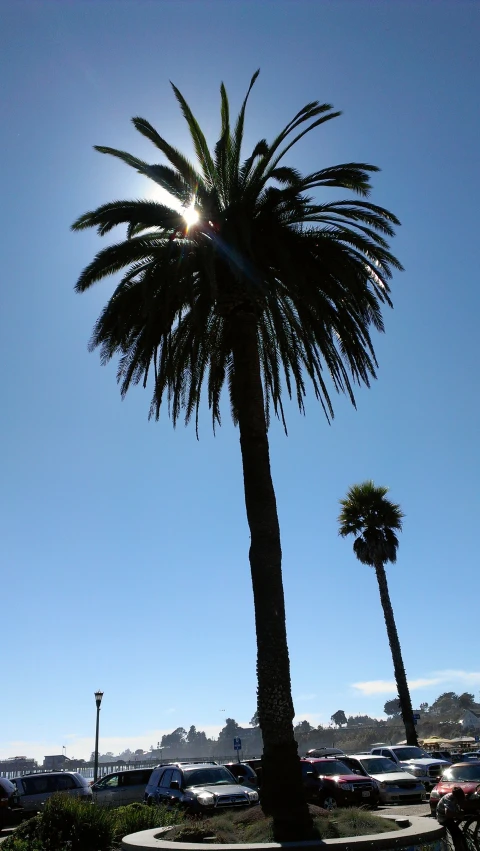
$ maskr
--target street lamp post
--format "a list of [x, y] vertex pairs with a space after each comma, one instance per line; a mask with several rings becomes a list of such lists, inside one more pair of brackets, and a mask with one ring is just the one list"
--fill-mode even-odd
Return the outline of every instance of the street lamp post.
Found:
[[94, 765], [94, 782], [96, 782], [98, 775], [98, 767], [99, 745], [99, 718], [101, 702], [103, 697], [103, 693], [104, 692], [100, 691], [95, 692], [96, 710], [96, 731], [95, 742]]

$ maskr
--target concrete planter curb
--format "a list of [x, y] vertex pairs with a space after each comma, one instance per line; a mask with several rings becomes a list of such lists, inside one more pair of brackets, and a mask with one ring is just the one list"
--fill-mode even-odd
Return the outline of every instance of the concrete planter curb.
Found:
[[186, 843], [170, 841], [161, 838], [172, 828], [159, 828], [142, 831], [123, 837], [122, 844], [123, 851], [197, 851], [210, 847], [214, 851], [276, 851], [283, 848], [293, 851], [301, 851], [318, 848], [326, 851], [330, 847], [334, 847], [336, 851], [379, 851], [385, 849], [395, 849], [399, 851], [444, 851], [447, 845], [444, 841], [445, 829], [434, 820], [423, 817], [409, 817], [409, 826], [399, 830], [380, 834], [357, 837], [282, 843], [257, 843], [235, 844], [199, 843]]

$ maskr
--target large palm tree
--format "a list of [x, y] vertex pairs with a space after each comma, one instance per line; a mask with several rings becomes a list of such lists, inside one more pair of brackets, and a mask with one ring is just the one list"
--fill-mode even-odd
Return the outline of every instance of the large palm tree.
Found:
[[307, 103], [271, 143], [262, 138], [245, 158], [242, 149], [246, 105], [258, 72], [253, 77], [233, 127], [225, 86], [221, 86], [221, 127], [219, 140], [211, 150], [199, 125], [180, 91], [172, 87], [190, 131], [197, 161], [195, 166], [142, 118], [133, 118], [135, 128], [152, 142], [170, 164], [149, 164], [123, 151], [99, 146], [96, 150], [115, 156], [171, 193], [171, 205], [144, 200], [110, 202], [82, 216], [72, 225], [74, 230], [96, 227], [102, 236], [118, 225], [126, 224], [126, 238], [102, 250], [82, 273], [75, 288], [80, 293], [110, 274], [122, 275], [94, 328], [89, 349], [99, 348], [103, 364], [118, 355], [118, 380], [123, 397], [132, 384], [152, 382], [153, 389], [150, 416], [158, 418], [165, 397], [174, 425], [182, 415], [197, 422], [203, 390], [215, 425], [220, 423], [220, 397], [226, 382], [233, 421], [239, 429], [247, 517], [251, 533], [250, 556], [257, 640], [258, 709], [264, 744], [262, 806], [273, 815], [276, 838], [310, 836], [311, 822], [304, 799], [292, 722], [294, 714], [286, 633], [279, 522], [271, 473], [267, 432], [272, 409], [285, 426], [283, 393], [293, 396], [303, 412], [307, 378], [328, 419], [334, 415], [326, 376], [337, 392], [345, 392], [354, 404], [353, 386], [375, 378], [376, 361], [370, 334], [371, 327], [383, 331], [381, 305], [390, 305], [389, 284], [392, 268], [402, 268], [387, 247], [398, 219], [386, 210], [365, 200], [318, 201], [312, 197], [323, 187], [346, 189], [366, 198], [370, 191], [369, 173], [378, 170], [370, 164], [348, 163], [323, 168], [306, 176], [281, 161], [304, 135], [339, 115], [329, 104]]
[[418, 745], [411, 701], [399, 640], [389, 593], [385, 568], [386, 563], [396, 563], [399, 540], [396, 533], [402, 529], [403, 514], [399, 505], [394, 503], [387, 498], [388, 488], [375, 485], [373, 481], [367, 481], [349, 488], [345, 499], [339, 501], [342, 507], [339, 517], [339, 532], [342, 537], [355, 535], [353, 547], [355, 554], [361, 563], [371, 566], [375, 570], [393, 663], [402, 716], [406, 732], [406, 740], [409, 745]]

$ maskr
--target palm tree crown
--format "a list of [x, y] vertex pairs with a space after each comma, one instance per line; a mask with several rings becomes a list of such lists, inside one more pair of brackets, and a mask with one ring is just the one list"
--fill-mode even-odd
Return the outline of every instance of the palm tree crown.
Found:
[[389, 488], [381, 486], [376, 486], [373, 481], [367, 481], [350, 487], [345, 498], [340, 501], [342, 508], [339, 518], [339, 534], [343, 537], [350, 535], [357, 535], [352, 548], [360, 562], [373, 567], [390, 562], [395, 563], [399, 541], [395, 531], [401, 531], [404, 515], [399, 506], [386, 498]]
[[[81, 216], [73, 225], [74, 230], [96, 227], [100, 236], [125, 223], [127, 238], [100, 251], [79, 277], [76, 288], [80, 293], [110, 274], [123, 274], [94, 328], [89, 348], [100, 347], [102, 363], [119, 354], [118, 378], [123, 396], [132, 384], [146, 382], [151, 371], [154, 385], [150, 415], [158, 418], [164, 395], [175, 424], [183, 408], [186, 421], [198, 413], [202, 390], [205, 386], [214, 423], [220, 423], [220, 395], [227, 379], [233, 417], [237, 422], [232, 337], [236, 315], [244, 310], [254, 314], [267, 422], [271, 406], [284, 423], [282, 388], [295, 397], [302, 412], [308, 376], [328, 418], [334, 413], [325, 378], [327, 372], [336, 391], [347, 393], [354, 404], [353, 386], [375, 378], [376, 360], [369, 329], [383, 330], [381, 304], [391, 305], [388, 283], [393, 269], [402, 267], [389, 251], [386, 237], [392, 237], [397, 218], [385, 209], [364, 200], [315, 201], [310, 194], [323, 187], [346, 189], [366, 198], [370, 191], [369, 173], [379, 169], [366, 163], [343, 163], [305, 175], [280, 161], [305, 134], [339, 115], [330, 105], [311, 102], [301, 109], [271, 143], [262, 138], [245, 159], [241, 157], [246, 105], [258, 72], [254, 75], [232, 130], [227, 93], [221, 84], [221, 135], [212, 152], [182, 93], [172, 86], [188, 125], [198, 162], [196, 168], [143, 118], [133, 118], [135, 128], [155, 145], [170, 163], [151, 165], [123, 151], [96, 145], [97, 150], [117, 157], [173, 195], [172, 208], [149, 200], [113, 201]], [[193, 204], [200, 218], [188, 228], [179, 207]]]

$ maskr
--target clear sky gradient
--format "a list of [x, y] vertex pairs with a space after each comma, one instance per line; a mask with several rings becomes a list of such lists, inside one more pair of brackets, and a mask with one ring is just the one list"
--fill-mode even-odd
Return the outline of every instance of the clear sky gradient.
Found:
[[121, 163], [92, 151], [94, 143], [118, 147], [155, 163], [157, 151], [132, 128], [131, 116], [143, 115], [174, 145], [190, 150], [186, 127], [168, 84], [171, 78], [187, 97], [212, 143], [219, 137], [219, 83], [224, 80], [236, 111], [255, 68], [262, 67], [247, 116], [246, 149], [262, 137], [270, 138], [306, 103], [316, 98], [344, 111], [342, 117], [309, 135], [287, 161], [304, 172], [352, 159], [380, 165], [371, 200], [391, 208], [403, 222], [393, 247], [407, 270], [393, 279], [394, 310], [385, 314], [386, 334], [374, 338], [380, 365], [378, 382], [358, 394], [358, 411], [338, 397], [335, 422], [329, 427], [310, 393], [305, 418], [288, 406], [288, 439], [276, 422], [270, 429], [272, 464], [281, 522], [288, 631], [296, 718], [325, 724], [336, 710], [381, 716], [385, 700], [395, 694], [391, 659], [373, 570], [356, 563], [351, 544], [337, 536], [338, 502], [350, 484], [369, 478], [388, 486], [407, 514], [397, 564], [387, 570], [414, 705], [447, 690], [479, 692], [478, 622], [479, 404], [478, 381], [478, 246], [480, 55], [480, 2], [321, 0], [137, 0], [30, 2], [0, 2], [1, 124], [1, 344], [0, 605], [1, 642], [0, 757], [61, 752], [87, 758], [93, 748], [96, 688], [103, 688], [101, 751], [151, 746], [166, 731], [193, 724], [210, 733], [223, 726], [226, 715], [247, 723], [256, 708], [254, 621], [238, 436], [225, 407], [224, 424], [214, 438], [205, 411], [198, 442], [193, 428], [147, 421], [150, 394], [138, 387], [121, 403], [113, 364], [106, 369], [86, 349], [92, 326], [114, 283], [111, 279], [81, 297], [72, 291], [79, 273], [104, 243], [94, 232], [71, 234], [69, 225], [80, 214], [110, 200], [146, 196], [150, 185]]

